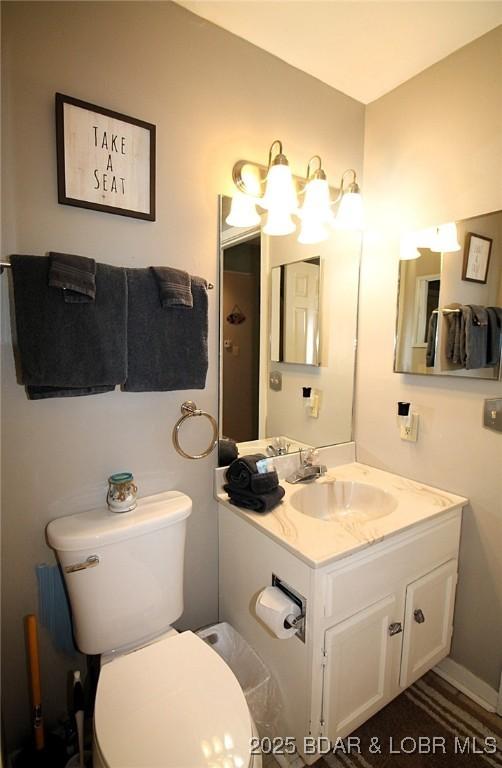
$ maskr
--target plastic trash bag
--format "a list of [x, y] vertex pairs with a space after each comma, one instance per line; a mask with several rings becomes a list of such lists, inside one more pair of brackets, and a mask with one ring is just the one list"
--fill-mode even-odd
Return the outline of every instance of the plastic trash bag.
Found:
[[196, 634], [206, 641], [226, 662], [236, 677], [242, 688], [250, 711], [259, 734], [261, 738], [267, 737], [271, 738], [277, 734], [277, 729], [282, 707], [278, 688], [272, 675], [258, 654], [230, 624], [223, 622], [199, 630]]

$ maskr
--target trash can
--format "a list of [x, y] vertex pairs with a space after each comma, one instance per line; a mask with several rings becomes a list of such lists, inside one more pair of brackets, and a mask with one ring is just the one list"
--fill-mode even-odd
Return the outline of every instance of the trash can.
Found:
[[272, 737], [277, 734], [277, 727], [282, 705], [277, 685], [271, 673], [257, 653], [230, 624], [223, 622], [199, 630], [196, 634], [206, 641], [224, 660], [231, 669], [241, 686], [260, 737]]

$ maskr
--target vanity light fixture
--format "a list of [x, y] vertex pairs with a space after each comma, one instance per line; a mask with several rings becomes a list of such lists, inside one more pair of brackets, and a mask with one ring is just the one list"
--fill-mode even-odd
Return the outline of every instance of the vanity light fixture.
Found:
[[[267, 166], [240, 160], [233, 167], [232, 176], [236, 191], [232, 199], [231, 211], [226, 220], [230, 225], [244, 227], [255, 226], [257, 222], [256, 206], [268, 212], [264, 230], [265, 234], [275, 236], [291, 234], [297, 227], [291, 216], [296, 215], [302, 222], [298, 242], [312, 244], [327, 239], [326, 225], [347, 229], [362, 229], [363, 219], [362, 200], [355, 170], [349, 169], [343, 173], [339, 189], [335, 190], [336, 198], [331, 201], [329, 184], [319, 156], [314, 155], [308, 163], [306, 179], [293, 176], [280, 140], [275, 140], [270, 146]], [[339, 202], [338, 214], [335, 219], [331, 208]], [[298, 209], [298, 194], [304, 194], [303, 205]], [[248, 202], [242, 201], [241, 193], [250, 198]], [[352, 178], [349, 184], [345, 181], [350, 173]], [[318, 167], [312, 170], [311, 165], [317, 161]]]
[[401, 237], [400, 250], [400, 260], [412, 260], [421, 257], [420, 249], [428, 249], [433, 252], [440, 253], [447, 253], [461, 251], [461, 246], [458, 241], [456, 224], [452, 221], [439, 226], [406, 233]]

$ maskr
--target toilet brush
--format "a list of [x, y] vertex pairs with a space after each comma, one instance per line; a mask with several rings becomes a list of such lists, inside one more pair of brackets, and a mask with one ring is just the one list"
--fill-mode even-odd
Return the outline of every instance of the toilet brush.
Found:
[[84, 768], [84, 698], [83, 689], [81, 681], [80, 671], [74, 671], [73, 682], [73, 706], [78, 739], [79, 761], [79, 768]]

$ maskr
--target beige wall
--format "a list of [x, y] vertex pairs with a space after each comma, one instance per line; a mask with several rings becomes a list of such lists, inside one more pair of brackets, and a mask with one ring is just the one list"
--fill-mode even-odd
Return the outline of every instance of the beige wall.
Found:
[[[303, 173], [309, 157], [318, 151], [333, 179], [349, 166], [362, 170], [364, 106], [171, 3], [71, 3], [3, 3], [4, 62], [5, 218], [3, 256], [13, 252], [41, 254], [51, 249], [90, 255], [108, 263], [138, 266], [164, 262], [217, 281], [217, 194], [230, 192], [232, 164], [241, 157], [265, 160], [270, 142], [280, 136], [295, 173]], [[35, 563], [53, 560], [44, 542], [44, 526], [53, 517], [78, 511], [103, 500], [105, 480], [111, 471], [126, 468], [135, 472], [142, 494], [169, 487], [188, 491], [195, 501], [188, 531], [184, 626], [195, 627], [217, 618], [217, 535], [215, 505], [211, 499], [213, 459], [188, 463], [173, 451], [170, 434], [182, 401], [192, 394], [199, 405], [215, 414], [217, 410], [217, 291], [210, 295], [210, 365], [206, 391], [192, 393], [116, 394], [84, 398], [30, 402], [15, 381], [8, 315], [7, 279], [2, 278], [4, 375], [3, 424], [4, 460], [3, 539], [5, 654], [3, 673], [6, 731], [10, 744], [28, 731], [28, 709], [21, 623], [23, 614], [36, 609]], [[55, 90], [153, 122], [157, 125], [157, 223], [152, 223], [58, 205], [53, 111]], [[46, 712], [50, 721], [65, 708], [65, 674], [72, 661], [53, 653], [44, 634], [42, 663]], [[199, 447], [208, 437], [199, 424], [191, 447]]]
[[[483, 398], [502, 394], [500, 383], [394, 374], [392, 370], [398, 264], [398, 228], [418, 229], [434, 223], [469, 217], [502, 208], [502, 92], [499, 85], [502, 68], [502, 28], [497, 28], [368, 106], [366, 114], [364, 190], [371, 219], [363, 256], [356, 412], [356, 436], [359, 460], [468, 496], [472, 502], [464, 515], [460, 570], [452, 658], [496, 689], [502, 667], [502, 559], [499, 551], [502, 538], [502, 436], [481, 427]], [[400, 442], [395, 416], [397, 400], [412, 400], [421, 420], [418, 444]]]

